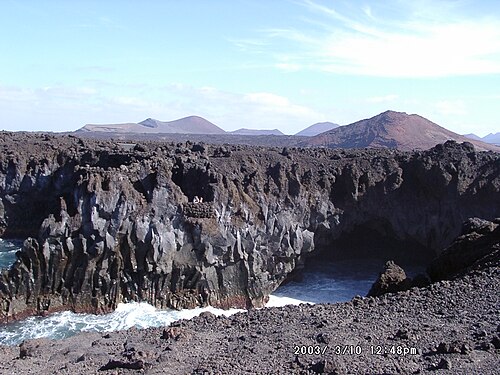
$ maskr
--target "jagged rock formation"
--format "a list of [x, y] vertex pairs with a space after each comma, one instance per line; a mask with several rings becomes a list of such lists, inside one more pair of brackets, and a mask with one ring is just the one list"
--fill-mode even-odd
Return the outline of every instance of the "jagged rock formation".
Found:
[[[183, 308], [202, 305], [251, 307], [264, 305], [268, 295], [283, 282], [291, 271], [301, 267], [311, 254], [340, 258], [377, 254], [392, 259], [428, 258], [449, 244], [460, 233], [462, 221], [473, 216], [491, 219], [498, 215], [500, 204], [499, 154], [491, 152], [476, 153], [472, 145], [449, 142], [424, 152], [407, 153], [391, 150], [356, 150], [274, 149], [240, 146], [211, 146], [200, 144], [141, 143], [134, 146], [72, 137], [56, 137], [0, 133], [0, 227], [4, 237], [29, 237], [12, 268], [1, 275], [0, 286], [1, 321], [66, 309], [91, 312], [109, 312], [121, 301], [142, 300], [159, 307]], [[195, 196], [204, 198], [201, 207], [192, 203]]]
[[384, 270], [380, 274], [368, 293], [368, 296], [379, 296], [386, 293], [394, 293], [400, 291], [407, 290], [411, 285], [411, 280], [407, 278], [405, 271], [399, 266], [392, 261], [388, 261], [385, 265]]
[[477, 269], [494, 259], [500, 259], [500, 218], [490, 221], [477, 218], [470, 218], [464, 224], [462, 234], [447, 248], [429, 265], [427, 272], [433, 281], [438, 281], [455, 277], [459, 274], [465, 272], [469, 269]]

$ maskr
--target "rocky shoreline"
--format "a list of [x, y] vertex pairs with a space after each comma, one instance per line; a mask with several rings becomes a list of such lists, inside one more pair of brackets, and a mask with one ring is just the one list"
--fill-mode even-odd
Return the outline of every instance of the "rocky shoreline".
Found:
[[356, 297], [350, 302], [337, 304], [291, 306], [253, 310], [228, 317], [217, 317], [207, 312], [189, 321], [178, 321], [169, 327], [141, 330], [134, 329], [103, 334], [86, 333], [60, 341], [41, 339], [25, 341], [20, 347], [0, 347], [0, 372], [22, 374], [120, 374], [135, 373], [158, 374], [421, 374], [428, 373], [451, 374], [497, 374], [500, 355], [500, 296], [500, 262], [497, 254], [496, 259], [488, 261], [455, 279], [438, 282], [424, 288], [413, 288], [407, 291], [375, 297]]
[[67, 309], [79, 312], [104, 313], [114, 310], [119, 302], [145, 301], [159, 308], [188, 308], [207, 305], [222, 307], [261, 307], [273, 291], [294, 272], [299, 271], [310, 256], [338, 259], [363, 257], [369, 254], [396, 260], [431, 259], [459, 235], [463, 221], [472, 216], [490, 220], [498, 215], [500, 204], [500, 171], [499, 154], [492, 152], [476, 152], [472, 144], [449, 142], [426, 151], [406, 152], [379, 149], [347, 150], [268, 148], [236, 145], [214, 146], [198, 143], [165, 144], [160, 142], [132, 143], [17, 133], [0, 133], [0, 232], [3, 237], [28, 237], [13, 267], [0, 277], [0, 320], [4, 322]]

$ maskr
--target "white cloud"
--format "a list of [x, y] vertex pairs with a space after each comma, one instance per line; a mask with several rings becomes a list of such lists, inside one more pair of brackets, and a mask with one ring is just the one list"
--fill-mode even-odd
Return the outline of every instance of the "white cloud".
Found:
[[368, 16], [368, 17], [373, 19], [374, 18], [372, 12], [371, 7], [368, 5], [364, 5], [362, 9], [366, 16]]
[[278, 128], [285, 132], [292, 134], [313, 123], [325, 118], [325, 116], [310, 108], [292, 102], [288, 98], [267, 92], [238, 93], [219, 90], [210, 86], [196, 87], [183, 84], [172, 84], [165, 86], [151, 86], [143, 88], [147, 95], [125, 85], [121, 88], [114, 86], [110, 92], [101, 88], [109, 86], [102, 82], [99, 87], [49, 87], [34, 89], [24, 89], [13, 87], [0, 87], [0, 110], [2, 114], [0, 129], [19, 130], [73, 131], [88, 123], [110, 123], [137, 122], [149, 117], [167, 121], [191, 115], [199, 115], [227, 130], [234, 130], [239, 128], [270, 129]]
[[294, 103], [286, 97], [267, 92], [236, 93], [223, 91], [210, 87], [197, 88], [183, 85], [172, 87], [172, 93], [178, 100], [178, 109], [184, 110], [186, 114], [197, 114], [204, 117], [220, 126], [226, 130], [235, 130], [239, 128], [268, 129], [278, 128], [284, 132], [292, 134], [313, 123], [326, 117], [312, 108]]
[[[319, 31], [304, 32], [293, 29], [267, 29], [267, 40], [280, 39], [295, 42], [296, 46], [285, 58], [287, 63], [300, 64], [317, 70], [343, 74], [395, 77], [437, 77], [463, 75], [494, 74], [500, 73], [500, 19], [494, 15], [482, 18], [469, 19], [453, 14], [453, 8], [438, 5], [424, 13], [415, 11], [411, 5], [401, 7], [402, 2], [398, 3], [401, 14], [409, 13], [408, 19], [399, 20], [395, 17], [382, 19], [379, 11], [374, 17], [375, 9], [367, 6], [362, 7], [352, 16], [341, 13], [332, 7], [328, 7], [309, 0], [301, 2], [311, 13], [334, 20]], [[275, 65], [279, 68], [286, 67], [281, 60]], [[433, 7], [432, 3], [428, 3], [428, 7]]]
[[11, 104], [20, 101], [33, 100], [35, 97], [35, 93], [31, 90], [10, 86], [0, 86], [0, 102], [9, 103]]
[[[288, 98], [270, 93], [264, 92], [257, 93], [249, 93], [242, 96], [243, 104], [247, 103], [251, 106], [253, 113], [262, 118], [258, 120], [262, 126], [267, 128], [266, 122], [271, 122], [275, 124], [283, 124], [296, 123], [299, 121], [303, 122], [302, 126], [308, 126], [310, 121], [316, 120], [322, 117], [318, 112], [308, 107], [296, 104], [290, 102]], [[274, 127], [279, 127], [278, 125]]]
[[76, 87], [48, 86], [34, 89], [28, 88], [23, 88], [11, 86], [0, 86], [0, 104], [14, 108], [26, 106], [31, 110], [38, 108], [39, 111], [45, 111], [61, 109], [76, 108], [82, 104], [99, 93], [96, 89], [89, 87]]

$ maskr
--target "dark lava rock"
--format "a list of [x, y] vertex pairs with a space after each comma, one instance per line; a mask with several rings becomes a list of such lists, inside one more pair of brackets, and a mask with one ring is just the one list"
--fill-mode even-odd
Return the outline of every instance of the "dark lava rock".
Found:
[[436, 349], [436, 353], [443, 354], [457, 353], [461, 353], [462, 351], [462, 346], [464, 346], [460, 343], [454, 342], [456, 343], [447, 343], [441, 342]]
[[146, 150], [146, 149], [143, 145], [139, 144], [136, 144], [134, 147], [134, 151], [143, 152], [147, 151]]
[[404, 340], [409, 339], [409, 334], [408, 330], [404, 328], [399, 328], [395, 335], [396, 338], [402, 339]]
[[118, 360], [109, 360], [109, 362], [105, 365], [99, 368], [99, 371], [103, 371], [115, 369], [119, 368], [126, 369], [139, 370], [144, 368], [144, 362], [141, 360], [130, 361]]
[[496, 349], [500, 349], [500, 337], [497, 335], [496, 335], [492, 338], [491, 342], [495, 348]]
[[423, 287], [429, 285], [431, 281], [427, 275], [420, 273], [411, 279], [411, 286], [414, 287]]
[[324, 372], [325, 368], [325, 361], [319, 361], [310, 365], [310, 368], [313, 372], [321, 374]]
[[392, 293], [400, 291], [407, 290], [411, 285], [411, 280], [407, 278], [404, 270], [392, 261], [388, 261], [385, 265], [383, 272], [381, 272], [378, 278], [372, 286], [369, 292], [368, 291], [368, 296], [378, 296], [382, 295], [386, 293]]
[[165, 329], [164, 328], [162, 335], [161, 334], [161, 339], [172, 339], [176, 341], [189, 338], [192, 334], [188, 330], [178, 327], [170, 327]]
[[19, 358], [23, 359], [31, 355], [31, 348], [24, 343], [26, 342], [24, 342], [20, 344], [19, 349]]
[[435, 259], [431, 263], [427, 271], [433, 281], [449, 279], [469, 268], [474, 267], [479, 267], [498, 257], [500, 253], [500, 219], [496, 219], [491, 221], [475, 218], [471, 218], [464, 223], [462, 233], [458, 238]]
[[451, 361], [449, 359], [443, 358], [439, 361], [439, 363], [434, 366], [434, 369], [437, 370], [441, 369], [450, 370], [452, 367]]
[[[464, 218], [477, 217], [492, 221], [500, 208], [500, 156], [493, 152], [475, 152], [470, 145], [450, 142], [425, 151], [407, 152], [380, 149], [340, 150], [259, 147], [140, 141], [128, 143], [61, 136], [0, 132], [0, 236], [26, 239], [14, 265], [0, 276], [0, 322], [65, 310], [98, 313], [110, 312], [123, 301], [145, 301], [159, 308], [179, 309], [210, 305], [218, 307], [262, 307], [271, 293], [314, 254], [331, 259], [342, 259], [375, 256], [398, 261], [426, 260], [439, 253], [459, 235]], [[497, 232], [474, 225], [475, 231], [464, 241], [475, 244], [474, 259], [481, 255]], [[443, 278], [463, 265], [442, 266]], [[364, 300], [355, 303], [364, 306]]]
[[480, 218], [474, 217], [475, 218], [470, 218], [465, 221], [462, 228], [462, 235], [465, 235], [476, 232], [476, 233], [485, 234], [486, 234], [492, 231], [491, 230], [492, 222]]

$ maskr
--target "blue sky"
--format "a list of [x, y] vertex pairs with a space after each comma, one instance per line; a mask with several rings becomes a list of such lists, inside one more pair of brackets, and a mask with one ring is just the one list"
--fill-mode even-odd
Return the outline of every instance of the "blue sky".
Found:
[[89, 123], [139, 122], [148, 117], [166, 121], [190, 115], [202, 116], [227, 130], [242, 128], [278, 128], [290, 135], [316, 122], [327, 121], [345, 124], [373, 116], [388, 109], [419, 114], [458, 133], [473, 132], [482, 136], [500, 129], [500, 1], [429, 1], [289, 0], [83, 1], [25, 1], [1, 0], [0, 5], [0, 130], [71, 131]]

